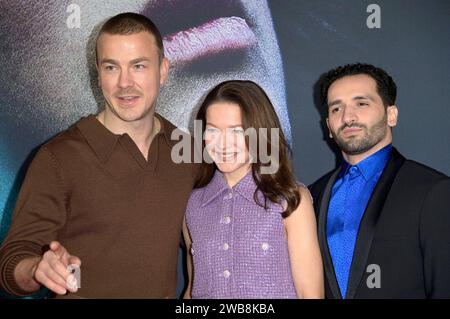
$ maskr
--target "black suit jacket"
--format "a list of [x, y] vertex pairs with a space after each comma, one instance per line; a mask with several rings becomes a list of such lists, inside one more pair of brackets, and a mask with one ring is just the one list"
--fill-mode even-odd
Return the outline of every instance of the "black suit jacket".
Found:
[[[346, 298], [450, 298], [450, 179], [445, 175], [419, 163], [404, 158], [394, 147], [391, 156], [371, 196], [360, 224], [350, 271]], [[331, 189], [339, 174], [341, 166], [317, 181], [309, 187], [314, 199], [314, 206], [318, 223], [318, 236], [324, 264], [326, 298], [342, 298], [338, 285], [327, 243], [326, 226]], [[374, 288], [368, 281], [373, 283], [374, 273], [378, 273], [380, 286]], [[379, 267], [377, 272], [374, 267]]]

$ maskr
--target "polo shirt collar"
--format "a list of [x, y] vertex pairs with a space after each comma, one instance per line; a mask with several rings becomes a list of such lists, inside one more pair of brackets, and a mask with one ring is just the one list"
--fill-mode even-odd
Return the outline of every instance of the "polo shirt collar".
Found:
[[[107, 162], [115, 148], [120, 138], [127, 134], [115, 134], [108, 130], [96, 117], [96, 116], [92, 114], [80, 120], [76, 125], [86, 140], [89, 145], [97, 156], [103, 163]], [[156, 112], [155, 115], [158, 119], [160, 124], [160, 129], [155, 138], [159, 135], [163, 135], [165, 140], [170, 147], [172, 143], [165, 119], [158, 114]]]

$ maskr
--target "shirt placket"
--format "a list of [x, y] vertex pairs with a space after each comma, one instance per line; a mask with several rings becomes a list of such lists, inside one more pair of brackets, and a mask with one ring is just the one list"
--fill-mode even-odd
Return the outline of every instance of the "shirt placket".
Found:
[[219, 280], [224, 284], [220, 285], [224, 288], [224, 296], [230, 296], [230, 292], [234, 290], [232, 289], [233, 275], [233, 253], [234, 249], [233, 234], [234, 215], [233, 211], [235, 199], [235, 195], [232, 189], [229, 189], [225, 194], [223, 198], [222, 212], [221, 217], [220, 226], [222, 230], [222, 239], [218, 247], [222, 262], [217, 275], [220, 279]]

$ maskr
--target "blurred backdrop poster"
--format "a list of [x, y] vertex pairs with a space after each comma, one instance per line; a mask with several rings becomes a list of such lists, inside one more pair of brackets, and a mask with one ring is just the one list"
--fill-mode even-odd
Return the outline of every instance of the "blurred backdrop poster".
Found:
[[20, 169], [26, 170], [27, 158], [34, 148], [89, 113], [97, 113], [103, 106], [102, 96], [97, 87], [94, 54], [95, 34], [104, 20], [116, 14], [128, 11], [139, 12], [151, 18], [160, 29], [164, 37], [165, 54], [171, 62], [170, 75], [158, 101], [157, 111], [182, 129], [188, 130], [197, 105], [207, 91], [220, 82], [231, 79], [249, 79], [261, 84], [273, 100], [286, 132], [290, 136], [290, 128], [287, 110], [282, 62], [268, 3], [260, 0], [242, 1], [205, 0], [175, 1], [63, 1], [13, 1], [1, 0], [0, 14], [2, 23], [0, 38], [2, 43], [0, 64], [2, 70], [0, 94], [1, 133], [0, 148], [0, 176], [1, 180], [0, 207], [4, 217], [1, 236], [2, 240], [9, 224], [7, 220], [15, 201], [15, 180], [21, 179]]
[[84, 116], [102, 109], [104, 102], [98, 89], [94, 58], [95, 35], [104, 20], [116, 14], [129, 11], [141, 13], [151, 18], [160, 29], [164, 38], [165, 54], [171, 63], [170, 76], [158, 100], [157, 111], [186, 132], [192, 129], [193, 116], [202, 98], [215, 84], [230, 79], [245, 79], [255, 81], [265, 89], [274, 105], [285, 132], [293, 147], [296, 174], [304, 183], [310, 183], [335, 166], [336, 158], [329, 145], [315, 98], [314, 87], [320, 75], [329, 69], [346, 63], [367, 62], [386, 69], [394, 77], [399, 87], [399, 124], [394, 133], [394, 141], [405, 154], [450, 175], [450, 104], [450, 62], [450, 1], [390, 0], [377, 1], [351, 0], [278, 0], [129, 0], [125, 1], [81, 0], [66, 1], [58, 0], [24, 1], [0, 0], [0, 119], [0, 243], [4, 238], [11, 221], [11, 215], [23, 177], [37, 147]]

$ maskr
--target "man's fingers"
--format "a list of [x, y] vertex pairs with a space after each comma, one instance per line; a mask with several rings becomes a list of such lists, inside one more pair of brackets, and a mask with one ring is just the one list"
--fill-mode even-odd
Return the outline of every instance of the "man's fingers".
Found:
[[44, 273], [46, 277], [65, 289], [67, 289], [67, 282], [69, 275], [68, 275], [64, 277], [59, 273], [51, 268], [47, 268], [47, 269]]
[[60, 259], [65, 266], [66, 267], [70, 264], [70, 260], [69, 260], [71, 256], [67, 249], [58, 242], [56, 241], [52, 241], [50, 244], [50, 248], [53, 253]]
[[71, 273], [68, 268], [62, 262], [57, 259], [53, 259], [48, 263], [49, 267], [50, 270], [54, 271], [57, 275], [61, 277], [64, 282], [68, 281], [67, 280], [67, 278]]
[[40, 268], [38, 268], [35, 273], [35, 280], [37, 281], [52, 291], [57, 294], [63, 295], [67, 293], [67, 289], [65, 287], [65, 283], [64, 286], [63, 286], [54, 281], [48, 277], [47, 276]]
[[52, 241], [49, 246], [52, 251], [54, 251], [58, 250], [61, 246], [59, 242], [57, 241]]
[[71, 256], [67, 251], [66, 249], [60, 258], [61, 262], [67, 267], [69, 264], [69, 259]]
[[48, 279], [68, 290], [72, 292], [76, 292], [78, 288], [78, 284], [76, 278], [73, 274], [73, 268], [81, 266], [81, 260], [75, 256], [71, 256], [67, 250], [57, 241], [52, 241], [50, 244], [50, 250], [45, 253], [40, 268]]
[[39, 263], [38, 268], [41, 271], [50, 279], [67, 289], [69, 288], [70, 291], [73, 291], [74, 281], [74, 277], [72, 274], [71, 270], [62, 260], [57, 257], [53, 251], [47, 251], [44, 255], [42, 261]]
[[64, 257], [63, 256], [64, 254], [68, 252], [67, 251], [60, 243], [56, 241], [52, 241], [49, 246], [50, 246], [51, 251], [53, 251], [58, 258]]
[[78, 257], [74, 256], [70, 256], [69, 260], [68, 261], [69, 265], [77, 265], [79, 268], [81, 265], [81, 261]]

